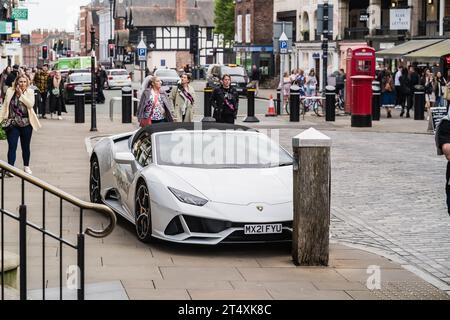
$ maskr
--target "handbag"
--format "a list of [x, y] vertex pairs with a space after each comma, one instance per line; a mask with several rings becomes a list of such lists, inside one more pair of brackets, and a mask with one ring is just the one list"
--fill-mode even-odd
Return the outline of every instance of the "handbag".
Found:
[[152, 121], [150, 116], [149, 118], [145, 118], [140, 120], [140, 124], [139, 122], [141, 128], [143, 128], [152, 124]]
[[0, 128], [0, 140], [6, 140], [7, 138], [6, 132], [5, 131], [1, 125]]

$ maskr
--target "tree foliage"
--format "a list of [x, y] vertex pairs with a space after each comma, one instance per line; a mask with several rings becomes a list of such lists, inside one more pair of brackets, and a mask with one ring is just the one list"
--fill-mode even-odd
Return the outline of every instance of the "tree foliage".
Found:
[[215, 7], [214, 11], [215, 15], [214, 21], [215, 25], [215, 32], [224, 35], [224, 40], [234, 40], [235, 34], [235, 5], [234, 0], [215, 0]]

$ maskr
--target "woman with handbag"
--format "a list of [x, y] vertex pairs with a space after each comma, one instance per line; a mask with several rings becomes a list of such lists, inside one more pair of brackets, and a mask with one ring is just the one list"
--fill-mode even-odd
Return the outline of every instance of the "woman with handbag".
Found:
[[181, 83], [171, 91], [171, 99], [174, 107], [175, 117], [175, 122], [193, 122], [194, 110], [196, 100], [194, 88], [190, 84], [191, 80], [189, 74], [183, 74], [181, 77]]
[[446, 83], [445, 79], [443, 78], [441, 72], [437, 72], [436, 77], [435, 93], [436, 99], [436, 106], [439, 107], [443, 107], [444, 105], [444, 99], [445, 99], [444, 95], [445, 91]]
[[157, 77], [152, 77], [149, 82], [149, 87], [143, 91], [140, 102], [137, 114], [138, 120], [141, 128], [154, 123], [173, 122], [173, 114], [172, 105], [165, 91], [161, 89], [162, 84], [161, 80]]
[[58, 119], [62, 121], [62, 112], [67, 113], [63, 95], [64, 91], [64, 82], [59, 71], [56, 71], [54, 76], [50, 77], [48, 86], [49, 90], [49, 102], [50, 114], [53, 119], [53, 114], [57, 113]]
[[392, 118], [391, 109], [389, 109], [395, 107], [396, 97], [394, 83], [392, 76], [389, 71], [386, 71], [385, 75], [382, 80], [382, 105], [386, 110], [387, 114], [387, 118]]
[[35, 100], [34, 91], [29, 88], [29, 79], [25, 76], [18, 76], [14, 82], [13, 87], [7, 90], [3, 106], [0, 115], [0, 122], [7, 135], [8, 147], [8, 163], [14, 167], [16, 159], [16, 154], [19, 138], [21, 143], [24, 171], [29, 174], [33, 174], [29, 166], [30, 162], [30, 148], [33, 129], [37, 131], [41, 126], [33, 108]]

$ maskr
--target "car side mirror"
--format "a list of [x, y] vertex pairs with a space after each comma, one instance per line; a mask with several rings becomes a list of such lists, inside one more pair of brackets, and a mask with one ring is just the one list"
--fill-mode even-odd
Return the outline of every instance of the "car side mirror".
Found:
[[134, 163], [135, 159], [135, 158], [132, 153], [127, 152], [124, 152], [120, 153], [116, 153], [114, 159], [116, 163], [125, 165], [130, 164], [130, 165]]

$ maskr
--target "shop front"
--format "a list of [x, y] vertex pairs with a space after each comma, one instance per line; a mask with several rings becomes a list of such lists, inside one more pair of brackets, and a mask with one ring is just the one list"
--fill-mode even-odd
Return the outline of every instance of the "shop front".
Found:
[[438, 71], [441, 71], [443, 75], [447, 75], [447, 73], [450, 68], [450, 39], [444, 40], [441, 39], [440, 41], [432, 45], [404, 56], [405, 60], [415, 63], [426, 64], [430, 66], [436, 66]]
[[260, 69], [262, 79], [275, 76], [274, 63], [273, 46], [235, 46], [234, 50], [236, 54], [236, 64], [244, 67], [247, 71], [249, 75], [251, 74], [252, 66], [255, 65]]

